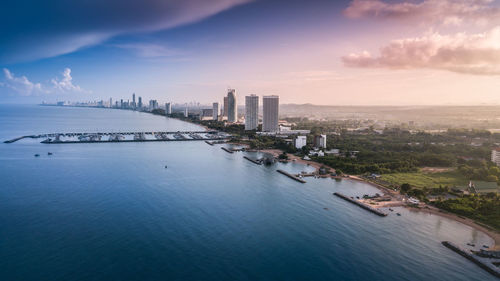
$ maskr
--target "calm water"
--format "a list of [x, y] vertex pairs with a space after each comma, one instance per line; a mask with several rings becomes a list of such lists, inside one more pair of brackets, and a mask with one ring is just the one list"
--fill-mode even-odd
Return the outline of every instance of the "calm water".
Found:
[[[12, 144], [0, 144], [0, 280], [496, 280], [492, 276], [440, 244], [441, 240], [450, 240], [464, 245], [468, 242], [491, 245], [492, 241], [483, 234], [461, 224], [436, 216], [400, 210], [402, 216], [378, 217], [333, 196], [332, 192], [338, 191], [351, 195], [374, 194], [377, 190], [363, 183], [307, 178], [307, 184], [297, 183], [275, 172], [277, 168], [298, 172], [308, 168], [298, 164], [278, 164], [272, 167], [258, 166], [242, 158], [242, 153], [227, 154], [218, 147], [199, 142], [132, 143], [43, 145], [35, 141], [23, 141]], [[189, 130], [199, 128], [194, 125], [149, 114], [116, 110], [2, 105], [0, 109], [0, 140], [36, 133], [111, 130]], [[40, 153], [41, 157], [33, 158], [34, 153]], [[55, 155], [46, 156], [49, 150]]]

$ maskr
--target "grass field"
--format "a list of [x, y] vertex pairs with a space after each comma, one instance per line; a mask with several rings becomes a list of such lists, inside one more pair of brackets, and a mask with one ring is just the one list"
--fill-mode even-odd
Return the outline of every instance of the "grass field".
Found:
[[421, 188], [425, 187], [432, 188], [436, 188], [440, 186], [446, 186], [450, 187], [459, 186], [465, 186], [468, 184], [468, 180], [457, 172], [454, 170], [452, 171], [433, 173], [418, 172], [406, 173], [384, 174], [381, 176], [381, 180], [385, 181], [391, 184], [399, 186], [404, 183], [409, 183], [412, 187]]

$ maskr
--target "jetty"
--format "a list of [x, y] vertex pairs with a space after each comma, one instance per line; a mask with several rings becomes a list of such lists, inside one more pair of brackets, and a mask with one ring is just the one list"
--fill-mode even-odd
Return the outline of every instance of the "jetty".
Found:
[[387, 216], [387, 214], [381, 211], [363, 203], [357, 200], [351, 198], [343, 194], [336, 192], [332, 194], [334, 195], [349, 202], [354, 204], [377, 215], [383, 217]]
[[494, 265], [491, 259], [486, 258], [482, 258], [478, 256], [467, 250], [463, 249], [449, 241], [443, 241], [440, 243], [446, 247], [466, 258], [493, 275], [499, 278], [500, 278], [500, 268]]
[[307, 182], [302, 179], [285, 171], [278, 169], [277, 172], [278, 172], [289, 177], [290, 178], [301, 183], [305, 183]]
[[227, 152], [233, 154], [231, 153], [235, 153], [233, 151], [228, 149], [225, 147], [221, 147], [221, 149]]
[[169, 131], [147, 132], [132, 132], [128, 131], [122, 132], [97, 132], [61, 133], [54, 133], [34, 135], [27, 135], [4, 141], [4, 143], [13, 143], [27, 138], [36, 139], [44, 139], [40, 143], [49, 144], [90, 143], [126, 142], [143, 142], [166, 141], [194, 141], [203, 140], [207, 142], [212, 141], [212, 143], [228, 139], [231, 135], [212, 130], [208, 131]]
[[250, 158], [246, 156], [243, 157], [243, 158], [253, 163], [258, 165], [262, 165], [262, 160], [257, 160]]

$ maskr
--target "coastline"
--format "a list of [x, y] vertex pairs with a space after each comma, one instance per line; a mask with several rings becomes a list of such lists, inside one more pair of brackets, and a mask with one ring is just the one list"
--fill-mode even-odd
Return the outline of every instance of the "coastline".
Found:
[[[494, 243], [490, 249], [493, 250], [500, 250], [500, 233], [487, 227], [480, 225], [473, 220], [468, 218], [463, 218], [457, 215], [426, 204], [421, 208], [417, 208], [409, 206], [401, 202], [390, 201], [389, 203], [379, 205], [374, 208], [393, 207], [401, 206], [415, 212], [421, 212], [446, 218], [463, 224], [483, 233], [492, 239]], [[399, 193], [386, 187], [369, 181], [360, 177], [353, 175], [347, 175], [341, 179], [344, 179], [362, 182], [370, 185], [378, 189], [382, 192], [389, 195], [394, 198], [402, 196]], [[288, 154], [289, 158], [292, 162], [295, 158], [295, 163], [300, 163], [314, 167], [317, 170], [324, 165], [317, 162], [302, 159], [294, 155]], [[284, 152], [278, 149], [263, 149], [258, 152], [269, 153], [275, 157]]]

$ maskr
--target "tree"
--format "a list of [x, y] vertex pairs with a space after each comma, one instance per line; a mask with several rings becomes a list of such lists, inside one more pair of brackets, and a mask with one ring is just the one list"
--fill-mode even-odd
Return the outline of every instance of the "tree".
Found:
[[411, 190], [411, 188], [410, 184], [407, 183], [403, 183], [405, 184], [402, 184], [400, 188], [401, 192], [402, 193], [406, 193]]

